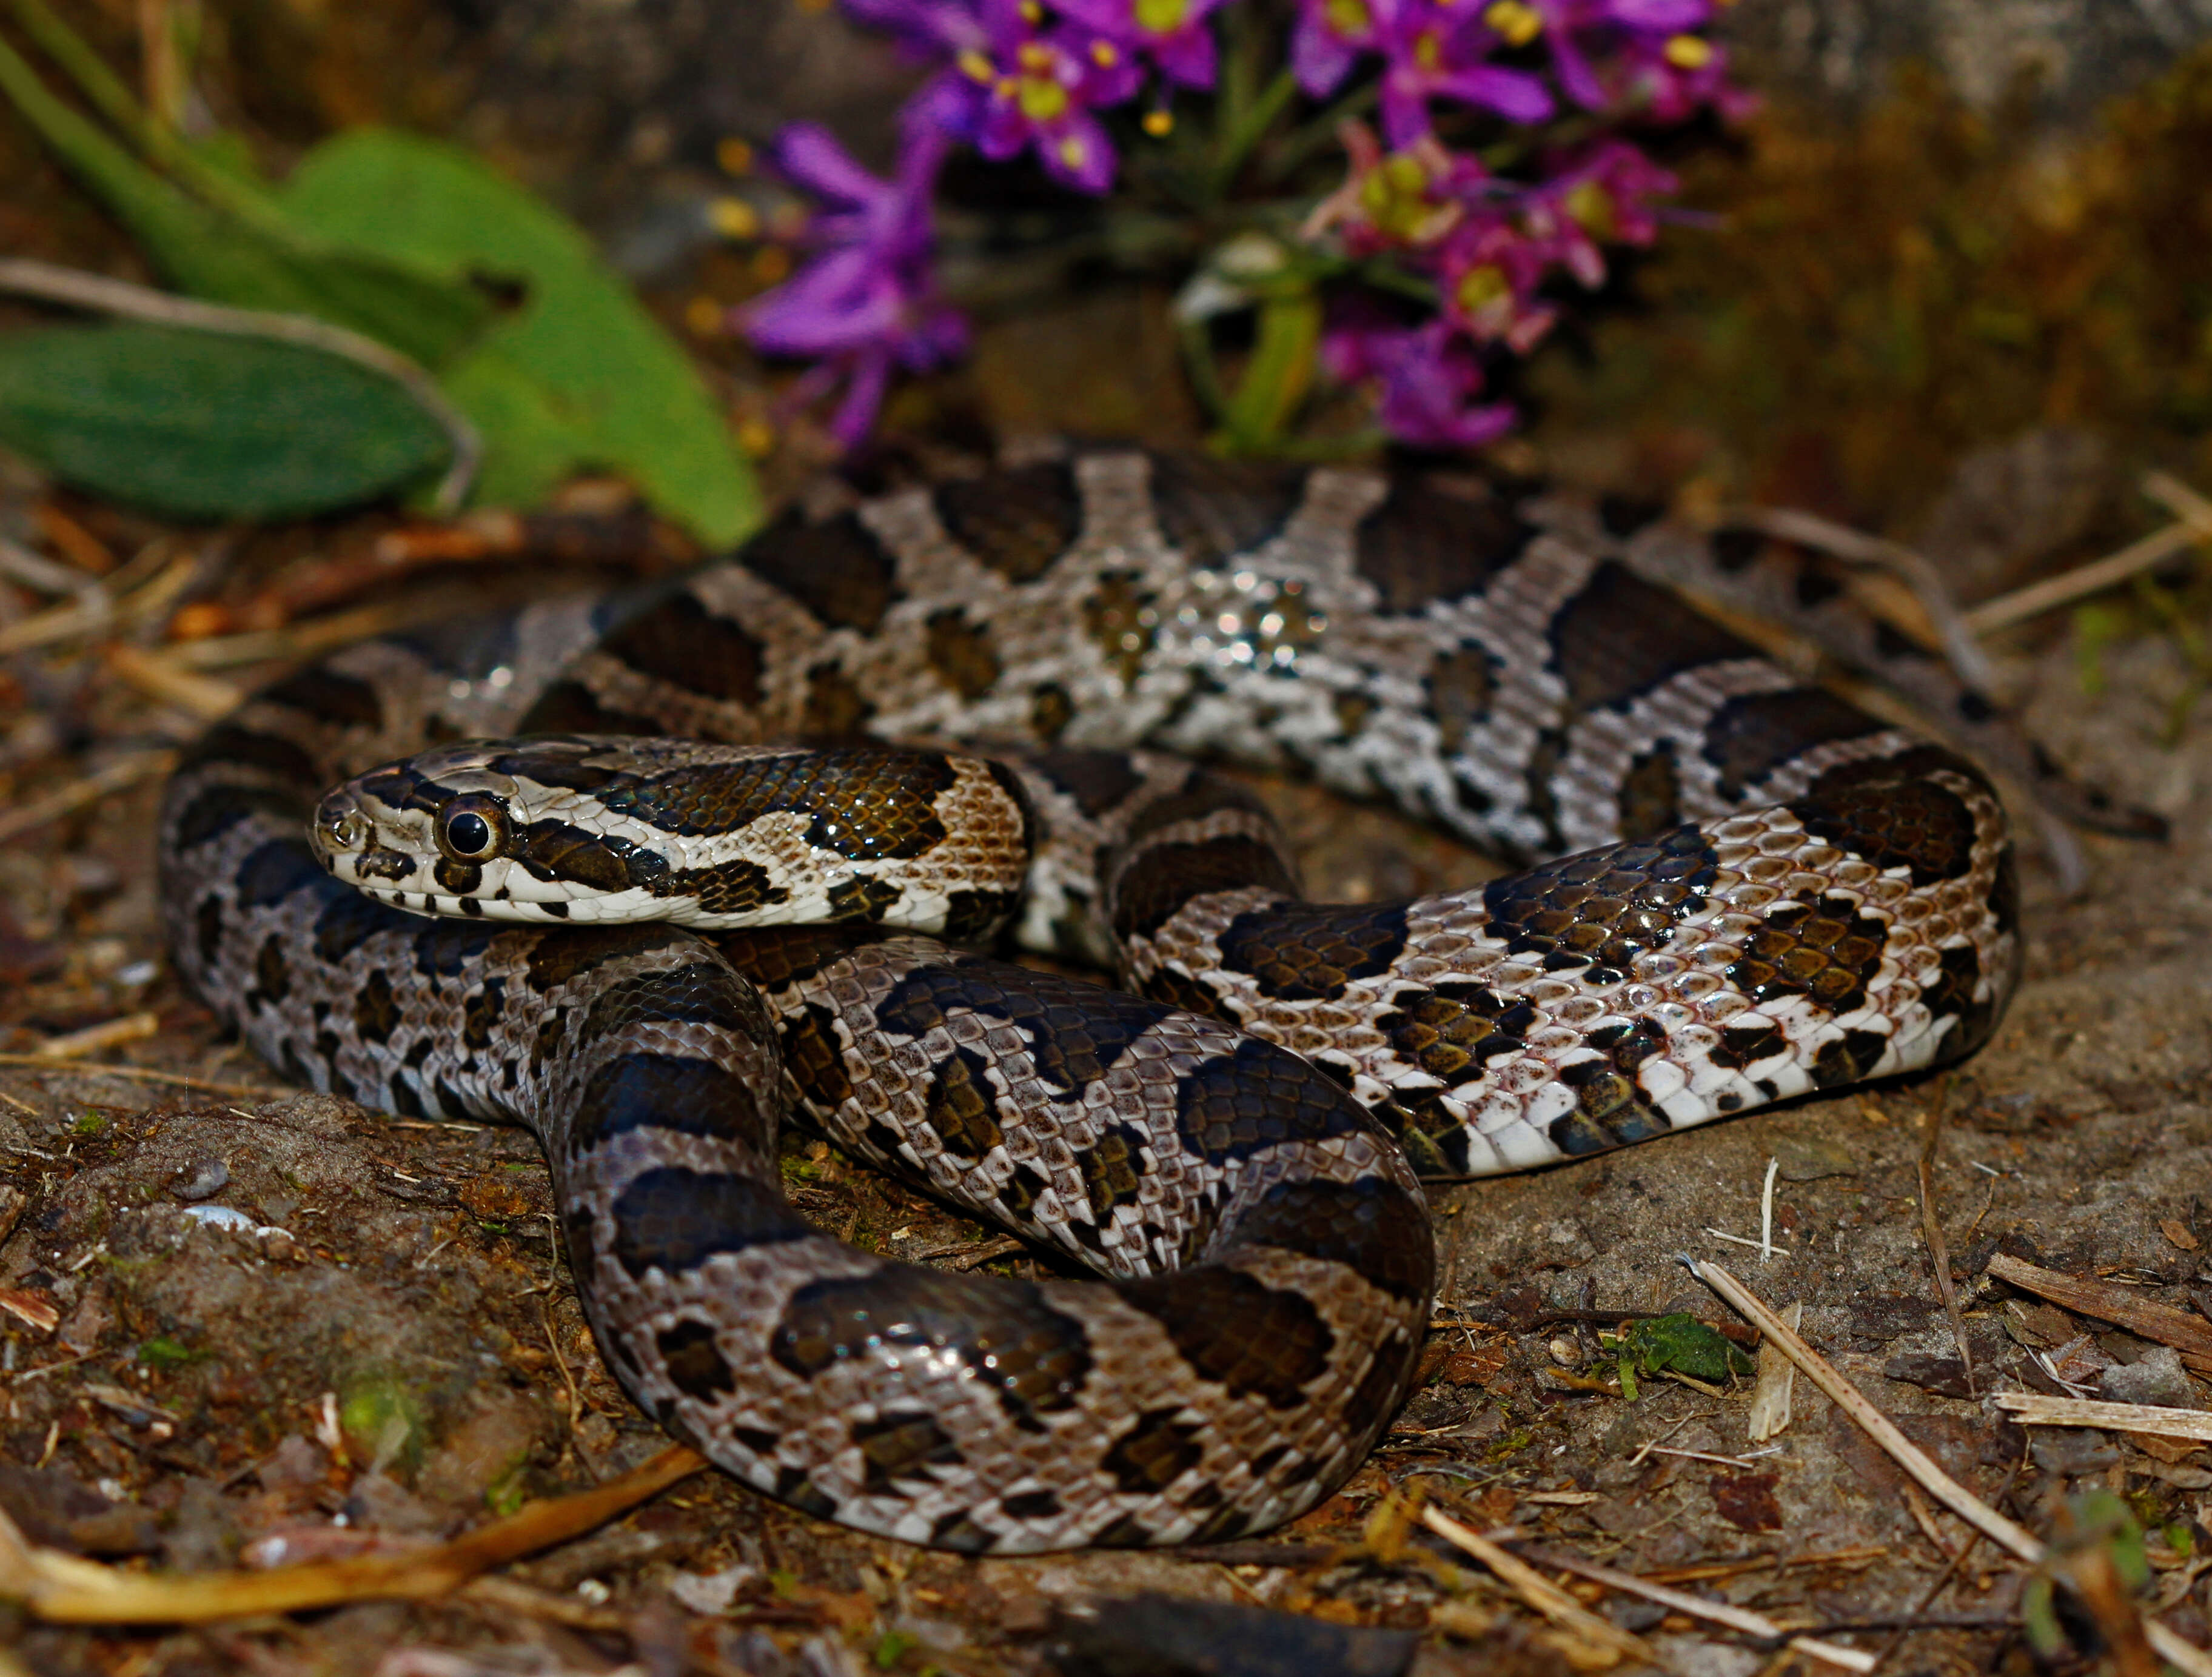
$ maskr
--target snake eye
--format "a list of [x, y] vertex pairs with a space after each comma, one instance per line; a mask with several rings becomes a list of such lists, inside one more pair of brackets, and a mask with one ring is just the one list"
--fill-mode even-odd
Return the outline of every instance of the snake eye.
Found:
[[495, 854], [503, 842], [505, 830], [504, 813], [496, 802], [486, 796], [469, 795], [455, 799], [441, 815], [435, 829], [438, 846], [447, 855], [459, 860], [480, 861]]

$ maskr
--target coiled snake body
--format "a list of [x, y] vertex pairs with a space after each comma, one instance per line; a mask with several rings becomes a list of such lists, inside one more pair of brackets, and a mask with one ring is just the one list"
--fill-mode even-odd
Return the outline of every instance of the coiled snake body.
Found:
[[[1568, 503], [1348, 471], [1236, 468], [1119, 451], [1048, 460], [773, 529], [732, 560], [641, 597], [547, 602], [492, 623], [360, 645], [279, 683], [210, 735], [176, 776], [163, 815], [164, 891], [179, 968], [258, 1051], [296, 1079], [400, 1113], [516, 1118], [544, 1141], [583, 1300], [612, 1368], [640, 1402], [734, 1473], [797, 1506], [875, 1533], [976, 1552], [1221, 1540], [1310, 1507], [1358, 1462], [1403, 1394], [1431, 1304], [1431, 1236], [1416, 1177], [1514, 1170], [1615, 1145], [1810, 1089], [1954, 1058], [1988, 1036], [2017, 963], [2010, 847], [1999, 802], [1974, 767], [1800, 684], [1638, 575], [1638, 547], [1660, 533]], [[1306, 905], [1260, 805], [1186, 756], [1294, 767], [1540, 865], [1474, 890], [1396, 905]], [[781, 1200], [774, 1132], [787, 1103], [848, 1149], [1086, 1264], [1103, 1279], [1024, 1283], [901, 1265], [813, 1232]], [[1030, 945], [1114, 961], [1143, 1000], [952, 949], [1012, 917]], [[851, 736], [1016, 748], [996, 763], [898, 745], [821, 758], [772, 742]], [[695, 926], [605, 920], [641, 906]]]

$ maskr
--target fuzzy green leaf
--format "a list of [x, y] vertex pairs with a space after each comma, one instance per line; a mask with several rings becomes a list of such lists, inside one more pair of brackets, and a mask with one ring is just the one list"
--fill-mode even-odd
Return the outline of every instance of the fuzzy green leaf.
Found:
[[479, 273], [521, 283], [526, 301], [442, 374], [443, 388], [483, 432], [488, 447], [477, 499], [526, 505], [579, 470], [611, 469], [628, 477], [656, 507], [716, 547], [733, 542], [757, 524], [761, 512], [752, 476], [697, 370], [571, 222], [469, 154], [422, 137], [365, 128], [339, 135], [311, 152], [274, 199], [289, 222], [337, 244], [370, 248], [441, 270]]
[[0, 337], [0, 440], [72, 486], [167, 514], [191, 518], [266, 519], [303, 515], [362, 502], [428, 476], [451, 455], [445, 431], [395, 382], [352, 362], [312, 349], [264, 340], [131, 324], [54, 328]]
[[0, 40], [0, 90], [45, 141], [130, 229], [166, 276], [191, 295], [236, 307], [308, 315], [354, 329], [435, 368], [483, 331], [495, 312], [493, 299], [453, 269], [440, 270], [376, 250], [353, 248], [291, 231], [247, 188], [231, 194], [231, 208], [216, 208], [148, 166], [45, 86], [26, 61]]

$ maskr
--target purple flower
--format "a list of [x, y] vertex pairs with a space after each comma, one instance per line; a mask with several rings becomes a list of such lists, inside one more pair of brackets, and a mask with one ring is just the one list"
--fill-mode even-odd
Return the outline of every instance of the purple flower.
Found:
[[990, 52], [1003, 27], [988, 0], [843, 0], [843, 9], [856, 21], [889, 33], [913, 55], [926, 61], [950, 59], [967, 51]]
[[[1010, 13], [1018, 28], [999, 34], [995, 53], [964, 50], [940, 82], [964, 81], [969, 115], [955, 131], [993, 161], [1005, 161], [1033, 146], [1046, 172], [1064, 184], [1097, 195], [1112, 183], [1116, 160], [1111, 143], [1092, 111], [1130, 98], [1142, 83], [1142, 66], [1130, 52], [1104, 35], [1070, 25], [1048, 33], [1036, 33], [1028, 17], [1033, 8]], [[939, 88], [940, 101], [950, 101], [950, 85]]]
[[1381, 47], [1386, 61], [1380, 92], [1384, 136], [1394, 149], [1405, 149], [1431, 131], [1429, 101], [1442, 97], [1486, 109], [1516, 123], [1531, 124], [1548, 119], [1555, 107], [1551, 95], [1536, 76], [1487, 63], [1501, 39], [1476, 6], [1433, 0], [1376, 0], [1376, 12], [1382, 27]]
[[[1585, 109], [1601, 109], [1642, 93], [1660, 121], [1676, 121], [1705, 101], [1702, 97], [1682, 101], [1668, 76], [1716, 58], [1718, 50], [1692, 32], [1711, 21], [1712, 0], [1510, 0], [1536, 20], [1547, 41], [1556, 74], [1571, 100]], [[1660, 114], [1661, 102], [1672, 106], [1670, 114]]]
[[1558, 308], [1538, 301], [1537, 292], [1553, 260], [1553, 252], [1500, 217], [1465, 224], [1448, 243], [1440, 258], [1438, 276], [1443, 319], [1478, 343], [1502, 342], [1517, 354], [1527, 354], [1556, 322]]
[[1292, 67], [1301, 88], [1312, 98], [1325, 98], [1336, 91], [1364, 54], [1378, 50], [1382, 40], [1377, 10], [1392, 3], [1390, 0], [1300, 0], [1299, 15], [1291, 41]]
[[1356, 319], [1337, 325], [1323, 335], [1322, 364], [1334, 377], [1345, 382], [1378, 381], [1377, 417], [1383, 427], [1400, 440], [1417, 447], [1471, 449], [1497, 439], [1516, 423], [1515, 411], [1509, 404], [1474, 404], [1469, 400], [1483, 389], [1483, 374], [1474, 349], [1439, 318], [1412, 329]]
[[1677, 178], [1626, 141], [1601, 142], [1577, 161], [1559, 169], [1540, 190], [1530, 195], [1523, 211], [1523, 224], [1528, 234], [1585, 286], [1594, 288], [1604, 281], [1607, 268], [1601, 246], [1605, 244], [1649, 245], [1656, 235], [1658, 220], [1652, 201], [1673, 194], [1679, 187]]
[[928, 264], [934, 248], [929, 200], [949, 143], [941, 131], [922, 122], [909, 125], [894, 179], [884, 181], [862, 169], [827, 131], [809, 123], [787, 126], [777, 138], [773, 161], [784, 177], [811, 191], [830, 207], [810, 225], [809, 238], [818, 252], [797, 275], [746, 308], [742, 321], [752, 344], [766, 353], [814, 359], [817, 362], [794, 386], [787, 401], [796, 407], [821, 399], [842, 382], [846, 392], [830, 428], [849, 448], [871, 428], [894, 366], [920, 373], [942, 364], [965, 349], [965, 323], [937, 299]]
[[1362, 258], [1395, 250], [1419, 251], [1437, 245], [1493, 187], [1489, 172], [1474, 158], [1447, 150], [1431, 133], [1404, 150], [1386, 154], [1372, 131], [1358, 120], [1346, 120], [1338, 130], [1351, 166], [1346, 182], [1319, 204], [1301, 228], [1301, 237], [1311, 240], [1334, 228], [1349, 255]]
[[1168, 80], [1187, 88], [1203, 89], [1213, 86], [1217, 69], [1216, 42], [1206, 20], [1224, 0], [1056, 0], [1057, 9], [1066, 17], [1093, 31], [1099, 37], [1149, 57]]

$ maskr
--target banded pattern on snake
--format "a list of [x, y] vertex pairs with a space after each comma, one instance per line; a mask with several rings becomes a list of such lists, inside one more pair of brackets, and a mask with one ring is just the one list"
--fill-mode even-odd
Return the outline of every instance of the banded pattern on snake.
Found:
[[[1311, 1506], [1358, 1463], [1403, 1394], [1430, 1303], [1434, 1255], [1417, 1177], [1514, 1170], [1601, 1150], [1808, 1090], [1955, 1058], [1988, 1036], [2019, 957], [2010, 839], [1997, 798], [1972, 764], [1802, 684], [1639, 575], [1638, 544], [1682, 536], [1546, 497], [1346, 471], [1238, 467], [1118, 450], [1046, 460], [781, 526], [677, 585], [354, 647], [272, 687], [206, 738], [174, 778], [162, 821], [164, 892], [179, 969], [260, 1053], [297, 1079], [404, 1114], [496, 1115], [531, 1125], [547, 1149], [580, 1292], [611, 1367], [641, 1404], [736, 1475], [807, 1510], [898, 1538], [983, 1552], [1216, 1540], [1265, 1528]], [[1186, 756], [1297, 769], [1538, 865], [1477, 890], [1389, 906], [1305, 904], [1263, 807]], [[1088, 1265], [1105, 1279], [1027, 1284], [892, 1263], [811, 1231], [781, 1199], [774, 1137], [787, 1103], [845, 1147]], [[965, 951], [1012, 916], [1030, 947], [1113, 963], [1145, 1000]], [[898, 744], [824, 758], [772, 743], [866, 736]], [[645, 906], [693, 923], [607, 923]], [[997, 762], [908, 746], [991, 747]]]

